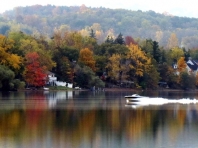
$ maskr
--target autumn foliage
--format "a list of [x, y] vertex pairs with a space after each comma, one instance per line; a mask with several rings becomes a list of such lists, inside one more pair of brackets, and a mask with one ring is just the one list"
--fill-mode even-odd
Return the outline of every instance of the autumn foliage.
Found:
[[185, 70], [187, 65], [185, 59], [185, 57], [181, 57], [178, 61], [177, 64], [179, 73], [180, 72], [181, 72]]
[[26, 68], [24, 77], [28, 85], [34, 86], [37, 87], [41, 87], [45, 85], [45, 79], [46, 75], [44, 71], [44, 70], [43, 66], [42, 68], [39, 62], [39, 55], [35, 52], [30, 53], [26, 54], [26, 65], [25, 69]]
[[[71, 82], [75, 85], [83, 88], [89, 88], [94, 86], [103, 87], [106, 83], [108, 87], [112, 85], [123, 87], [140, 87], [144, 89], [150, 88], [155, 89], [158, 87], [158, 82], [161, 81], [167, 82], [168, 86], [176, 88], [186, 84], [186, 81], [179, 81], [178, 75], [186, 70], [188, 65], [186, 65], [188, 58], [194, 56], [193, 59], [197, 59], [198, 50], [188, 51], [177, 46], [176, 42], [170, 44], [171, 49], [164, 49], [158, 45], [158, 42], [151, 40], [138, 39], [134, 39], [130, 36], [123, 37], [121, 32], [116, 39], [109, 31], [106, 41], [104, 43], [98, 44], [98, 30], [100, 30], [100, 25], [94, 24], [92, 31], [92, 36], [87, 36], [89, 28], [83, 32], [73, 31], [70, 32], [68, 26], [62, 26], [56, 30], [52, 38], [48, 40], [41, 36], [33, 37], [21, 32], [9, 33], [7, 37], [0, 34], [0, 66], [6, 67], [5, 71], [12, 70], [15, 75], [9, 81], [10, 87], [5, 88], [14, 88], [14, 80], [25, 81], [28, 86], [40, 87], [44, 86], [47, 81], [46, 78], [46, 71], [50, 71], [55, 74], [58, 81]], [[187, 79], [191, 79], [191, 77], [186, 77], [187, 75], [196, 74], [196, 71], [192, 71], [183, 74], [183, 80]], [[173, 62], [177, 67], [172, 68]], [[4, 84], [8, 84], [8, 81], [0, 83]], [[6, 74], [2, 74], [3, 77]], [[193, 76], [192, 79], [196, 79]]]
[[135, 44], [136, 45], [137, 44], [135, 40], [130, 36], [126, 36], [125, 39], [125, 43], [126, 45]]
[[109, 75], [109, 76], [116, 80], [119, 80], [121, 70], [123, 73], [123, 71], [125, 72], [124, 66], [121, 64], [121, 55], [119, 54], [113, 54], [109, 59], [109, 61], [106, 67], [107, 69], [108, 67]]
[[14, 41], [9, 39], [8, 39], [4, 36], [0, 34], [0, 64], [3, 65], [7, 66], [13, 69], [19, 69], [20, 67], [22, 62], [22, 58], [16, 54], [14, 54], [8, 51], [13, 47]]
[[130, 51], [127, 55], [127, 59], [130, 61], [129, 68], [134, 72], [134, 76], [143, 76], [143, 74], [145, 69], [148, 68], [148, 65], [151, 64], [151, 59], [146, 56], [146, 55], [141, 49], [138, 45], [130, 44], [128, 47]]
[[93, 52], [89, 49], [87, 48], [83, 48], [85, 49], [81, 49], [80, 53], [79, 62], [81, 62], [85, 64], [85, 65], [89, 67], [94, 71], [96, 70], [95, 63], [96, 63], [93, 56]]

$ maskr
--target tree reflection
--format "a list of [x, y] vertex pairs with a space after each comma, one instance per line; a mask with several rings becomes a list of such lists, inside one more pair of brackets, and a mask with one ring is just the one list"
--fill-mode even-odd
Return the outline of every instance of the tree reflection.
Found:
[[[103, 109], [90, 109], [86, 110], [82, 109], [55, 109], [51, 110], [45, 109], [17, 109], [5, 111], [0, 110], [0, 142], [13, 142], [21, 147], [35, 147], [39, 145], [50, 145], [52, 147], [74, 147], [79, 147], [83, 144], [89, 147], [101, 147], [105, 146], [108, 147], [113, 139], [121, 143], [123, 139], [132, 144], [137, 141], [142, 139], [145, 135], [149, 137], [153, 137], [157, 141], [162, 138], [163, 134], [160, 132], [166, 132], [171, 142], [175, 142], [178, 137], [186, 127], [186, 124], [192, 124], [197, 130], [198, 126], [197, 106], [195, 105], [188, 106], [186, 110], [183, 109], [184, 105], [178, 105], [173, 109], [165, 110], [164, 108], [158, 107], [152, 110], [141, 108], [136, 110], [128, 109], [124, 109], [122, 110], [113, 108]], [[10, 141], [10, 139], [15, 139], [14, 141]], [[6, 137], [7, 141], [3, 138]], [[169, 130], [162, 131], [166, 129]]]

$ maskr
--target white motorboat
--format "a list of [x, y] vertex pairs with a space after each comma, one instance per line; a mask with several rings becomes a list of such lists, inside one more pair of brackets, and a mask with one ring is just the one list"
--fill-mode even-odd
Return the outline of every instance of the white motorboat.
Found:
[[[141, 96], [137, 94], [135, 94], [131, 95], [125, 96], [125, 98], [132, 98], [130, 99], [135, 98], [145, 98], [145, 96]], [[147, 96], [146, 98], [148, 98]]]
[[160, 98], [156, 98], [144, 97], [140, 97], [142, 98], [137, 98], [129, 99], [129, 97], [126, 101], [127, 104], [131, 104], [135, 103], [141, 105], [159, 105], [169, 102], [168, 99]]
[[125, 96], [126, 100], [126, 103], [131, 103], [138, 102], [142, 99], [147, 99], [150, 97], [142, 96], [141, 96], [137, 94], [132, 94], [134, 95]]

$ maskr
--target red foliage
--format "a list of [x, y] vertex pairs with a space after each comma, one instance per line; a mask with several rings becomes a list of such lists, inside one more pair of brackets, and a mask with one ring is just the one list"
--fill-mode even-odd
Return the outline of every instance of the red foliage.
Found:
[[125, 39], [125, 43], [126, 45], [130, 45], [131, 43], [135, 45], [137, 45], [137, 44], [134, 39], [130, 36], [126, 36]]
[[44, 68], [42, 67], [41, 66], [38, 59], [39, 59], [39, 55], [35, 52], [31, 53], [28, 53], [26, 56], [26, 60], [27, 60], [26, 64], [26, 68], [25, 79], [28, 84], [36, 87], [41, 87], [45, 85], [45, 81], [46, 75], [44, 72]]

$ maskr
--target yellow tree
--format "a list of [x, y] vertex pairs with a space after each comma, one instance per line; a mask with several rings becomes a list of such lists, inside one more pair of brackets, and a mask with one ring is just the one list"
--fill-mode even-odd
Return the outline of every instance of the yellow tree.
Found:
[[180, 72], [181, 72], [186, 69], [187, 63], [186, 65], [185, 57], [180, 57], [180, 58], [177, 63], [179, 73]]
[[133, 74], [131, 75], [136, 76], [141, 76], [139, 77], [143, 76], [144, 70], [149, 67], [151, 63], [151, 59], [146, 56], [146, 55], [141, 49], [138, 45], [131, 44], [128, 46], [129, 50], [129, 51], [126, 57], [126, 59], [130, 62], [128, 62], [129, 64], [128, 65], [130, 70]]
[[141, 85], [142, 88], [156, 88], [159, 80], [159, 74], [154, 66], [152, 65], [151, 58], [150, 58], [146, 55], [144, 51], [142, 51], [140, 47], [138, 45], [130, 44], [128, 47], [129, 51], [126, 57], [126, 68], [127, 66], [129, 70], [128, 74], [129, 80], [131, 80], [135, 82], [137, 86]]
[[93, 53], [90, 49], [86, 48], [80, 50], [79, 61], [80, 62], [89, 67], [94, 71], [96, 71], [95, 65], [96, 61], [94, 60]]
[[80, 50], [81, 49], [83, 48], [83, 39], [82, 35], [78, 32], [65, 32], [65, 33], [62, 39], [63, 40], [63, 44], [69, 46], [71, 46], [75, 48]]
[[124, 63], [120, 62], [123, 60], [120, 54], [114, 54], [108, 59], [108, 63], [106, 67], [108, 70], [108, 76], [110, 76], [112, 78], [116, 80], [121, 80], [121, 76], [124, 80], [127, 77], [126, 74], [127, 71], [125, 70], [127, 70]]
[[32, 37], [32, 39], [21, 39], [20, 44], [20, 50], [24, 50], [22, 51], [26, 54], [27, 53], [36, 51], [37, 53], [40, 49], [40, 48], [37, 42], [36, 43], [36, 39], [35, 41]]
[[20, 69], [22, 62], [22, 57], [21, 57], [16, 54], [14, 54], [8, 51], [13, 47], [14, 41], [9, 39], [2, 35], [0, 35], [0, 64], [3, 65], [7, 66], [15, 70], [16, 70]]
[[174, 60], [178, 61], [180, 58], [181, 57], [185, 56], [184, 55], [184, 53], [182, 49], [178, 47], [175, 47], [171, 49], [170, 52], [170, 56], [172, 60]]
[[57, 65], [55, 63], [52, 59], [52, 52], [51, 54], [50, 50], [46, 49], [48, 47], [46, 47], [40, 43], [38, 42], [40, 41], [38, 38], [38, 41], [33, 38], [29, 38], [27, 39], [21, 39], [20, 43], [20, 47], [19, 49], [23, 51], [24, 55], [25, 54], [33, 52], [37, 52], [39, 56], [38, 61], [39, 59], [40, 64], [44, 67], [45, 67], [46, 70], [50, 70]]

